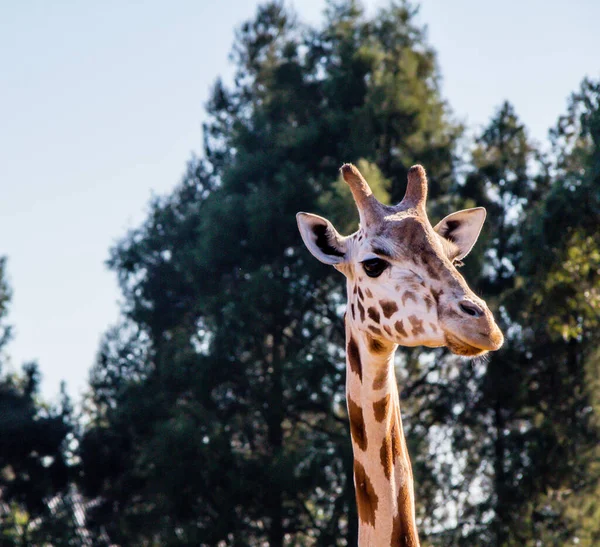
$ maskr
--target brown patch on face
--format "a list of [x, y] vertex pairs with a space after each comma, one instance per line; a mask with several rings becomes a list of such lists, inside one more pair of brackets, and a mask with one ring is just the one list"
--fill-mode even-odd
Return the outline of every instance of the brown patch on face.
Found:
[[444, 311], [444, 315], [448, 316], [461, 317], [463, 316], [456, 310], [451, 307], [445, 310]]
[[436, 280], [440, 280], [440, 269], [442, 266], [442, 262], [433, 248], [428, 233], [425, 220], [410, 216], [397, 223], [390, 223], [390, 236], [397, 241], [402, 241], [402, 245], [409, 253], [407, 257], [414, 262], [417, 266], [422, 265], [426, 272], [429, 279]]
[[384, 324], [383, 328], [387, 335], [391, 337], [393, 336], [393, 334], [389, 326], [385, 325]]
[[380, 319], [380, 315], [378, 311], [373, 307], [369, 307], [367, 311], [367, 312], [369, 316], [375, 323], [379, 323]]
[[357, 294], [357, 290], [358, 286], [355, 284], [353, 288], [353, 293], [356, 294]]
[[429, 324], [434, 333], [437, 333], [438, 331], [438, 329], [436, 325], [434, 324], [436, 323], [430, 322]]
[[378, 422], [382, 422], [386, 418], [388, 411], [390, 400], [390, 395], [388, 392], [381, 400], [373, 402], [373, 406], [375, 418]]
[[364, 323], [365, 319], [365, 311], [363, 306], [359, 299], [358, 301], [357, 299], [357, 305], [360, 315], [361, 324], [362, 323]]
[[436, 304], [439, 305], [439, 300], [440, 296], [444, 293], [443, 289], [437, 290], [431, 288], [430, 291], [434, 300], [435, 300]]
[[390, 318], [398, 309], [396, 302], [392, 301], [380, 301], [379, 303], [381, 307], [383, 314], [386, 318]]
[[354, 339], [351, 336], [347, 346], [347, 351], [348, 359], [350, 366], [351, 370], [356, 373], [359, 377], [360, 381], [362, 381], [362, 364], [361, 360], [358, 346]]
[[382, 389], [386, 384], [388, 377], [388, 371], [385, 367], [378, 371], [373, 382], [372, 389], [377, 390]]
[[356, 320], [355, 313], [355, 307], [353, 302], [351, 305], [351, 312], [353, 320]]
[[411, 300], [415, 303], [417, 303], [417, 298], [416, 296], [413, 292], [409, 291], [405, 291], [402, 297], [402, 302], [403, 306], [406, 306], [406, 302], [407, 300]]
[[413, 218], [407, 218], [401, 222], [399, 226], [400, 228], [400, 236], [402, 240], [406, 242], [407, 246], [410, 248], [414, 248], [417, 242], [418, 244], [419, 234], [424, 234], [423, 228], [421, 224], [417, 219]]
[[366, 287], [365, 292], [368, 298], [373, 298], [373, 295], [369, 288], [367, 288]]
[[366, 473], [364, 468], [358, 460], [354, 459], [354, 477], [358, 514], [361, 521], [374, 527], [375, 525], [376, 512], [378, 504], [378, 497], [370, 480]]
[[364, 296], [362, 291], [360, 287], [358, 287], [358, 298], [361, 300], [365, 299], [364, 298]]
[[347, 396], [347, 402], [351, 434], [353, 440], [360, 449], [364, 451], [367, 449], [368, 442], [362, 408], [354, 402], [350, 396]]
[[423, 326], [423, 321], [419, 319], [414, 315], [412, 315], [408, 317], [409, 321], [410, 322], [412, 327], [412, 331], [411, 331], [413, 336], [417, 336], [419, 334], [424, 334], [425, 332]]
[[395, 322], [394, 327], [397, 332], [402, 336], [404, 337], [408, 336], [403, 324], [403, 320], [400, 320]]
[[426, 252], [421, 255], [421, 258], [426, 271], [429, 278], [435, 280], [440, 280], [440, 276], [437, 270], [434, 265], [433, 258], [434, 253], [430, 252]]
[[380, 459], [386, 478], [390, 480], [393, 469], [393, 459], [391, 441], [390, 436], [386, 435], [383, 439], [382, 445], [380, 451]]
[[428, 313], [433, 305], [433, 298], [428, 295], [424, 297], [426, 307]]

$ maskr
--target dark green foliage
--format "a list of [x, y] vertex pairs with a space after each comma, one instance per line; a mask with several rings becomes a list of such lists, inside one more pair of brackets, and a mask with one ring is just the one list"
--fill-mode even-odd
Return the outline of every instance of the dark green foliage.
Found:
[[551, 133], [557, 170], [549, 188], [530, 219], [524, 240], [530, 251], [522, 269], [529, 279], [528, 288], [531, 292], [524, 310], [525, 338], [532, 354], [531, 389], [533, 399], [539, 404], [534, 419], [538, 435], [544, 440], [536, 454], [540, 463], [533, 477], [536, 481], [528, 503], [536, 535], [546, 539], [546, 543], [561, 544], [560, 537], [570, 541], [576, 536], [582, 545], [595, 545], [600, 537], [597, 501], [600, 478], [598, 466], [600, 439], [597, 374], [600, 339], [600, 239], [598, 229], [600, 222], [600, 83], [584, 80], [579, 91], [571, 95], [567, 115], [560, 118], [557, 126]]
[[10, 291], [5, 280], [5, 261], [2, 257], [0, 261], [0, 348], [0, 443], [0, 544], [5, 545], [35, 545], [51, 541], [56, 545], [75, 545], [79, 542], [74, 518], [73, 507], [69, 505], [69, 481], [72, 475], [72, 468], [68, 460], [69, 454], [68, 442], [72, 439], [73, 426], [72, 409], [68, 398], [63, 391], [62, 403], [56, 409], [43, 404], [37, 399], [40, 377], [37, 365], [32, 363], [24, 364], [22, 374], [14, 374], [3, 370], [5, 362], [4, 346], [10, 337], [10, 329], [2, 320], [6, 318], [10, 296]]
[[598, 386], [598, 325], [599, 97], [597, 84], [586, 81], [553, 133], [554, 152], [546, 158], [531, 143], [511, 104], [502, 104], [478, 139], [459, 179], [454, 147], [460, 132], [439, 95], [435, 56], [414, 20], [415, 8], [401, 1], [368, 19], [356, 1], [330, 2], [322, 29], [305, 28], [279, 3], [267, 3], [239, 29], [234, 46], [235, 82], [230, 88], [217, 81], [208, 104], [203, 159], [191, 161], [183, 181], [170, 196], [153, 201], [147, 220], [112, 249], [109, 265], [118, 275], [124, 298], [122, 322], [106, 333], [92, 374], [87, 426], [81, 441], [81, 489], [95, 504], [86, 513], [93, 536], [124, 545], [356, 545], [356, 534], [350, 446], [344, 404], [343, 290], [341, 277], [308, 256], [300, 241], [294, 218], [296, 211], [320, 212], [333, 219], [343, 233], [353, 229], [357, 213], [337, 170], [344, 161], [358, 162], [383, 202], [401, 199], [409, 166], [418, 161], [429, 169], [431, 221], [461, 207], [486, 206], [489, 218], [479, 243], [466, 261], [465, 277], [490, 303], [507, 334], [505, 349], [480, 362], [466, 362], [442, 351], [404, 350], [398, 355], [406, 428], [414, 462], [419, 522], [424, 543], [435, 545], [507, 545], [564, 544], [574, 539], [591, 546], [597, 539]]
[[341, 279], [306, 255], [297, 231], [294, 213], [345, 208], [344, 196], [333, 191], [341, 162], [365, 159], [373, 172], [384, 169], [396, 194], [409, 166], [428, 151], [431, 170], [444, 175], [432, 183], [434, 193], [450, 181], [453, 142], [459, 130], [448, 122], [445, 107], [438, 97], [435, 58], [412, 19], [413, 9], [403, 3], [392, 7], [370, 22], [354, 2], [331, 5], [324, 28], [316, 30], [302, 28], [285, 8], [275, 2], [261, 7], [255, 19], [240, 27], [234, 48], [235, 85], [229, 90], [218, 81], [208, 106], [204, 160], [192, 162], [183, 182], [170, 198], [154, 201], [148, 220], [112, 251], [110, 265], [118, 274], [125, 298], [124, 323], [107, 334], [92, 376], [92, 421], [81, 443], [85, 492], [101, 501], [90, 514], [90, 525], [119, 543], [202, 544], [255, 545], [265, 541], [274, 546], [286, 544], [356, 544], [352, 472], [343, 395], [344, 375]]

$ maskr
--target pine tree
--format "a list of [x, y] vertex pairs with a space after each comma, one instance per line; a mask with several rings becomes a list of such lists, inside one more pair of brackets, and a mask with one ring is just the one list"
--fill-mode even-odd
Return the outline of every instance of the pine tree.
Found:
[[65, 496], [73, 472], [68, 460], [68, 450], [67, 445], [73, 427], [72, 410], [66, 396], [57, 408], [39, 401], [40, 374], [36, 363], [23, 364], [21, 375], [3, 369], [8, 357], [4, 352], [4, 347], [10, 339], [11, 329], [5, 322], [8, 312], [11, 294], [6, 278], [6, 260], [0, 257], [0, 544], [9, 546], [42, 544], [52, 540], [55, 545], [75, 545], [76, 528], [72, 512], [59, 518], [53, 513], [51, 501], [60, 499]]
[[598, 407], [599, 387], [597, 381], [600, 320], [600, 239], [598, 232], [600, 217], [600, 83], [584, 79], [579, 91], [570, 98], [567, 112], [552, 131], [554, 174], [551, 186], [530, 216], [525, 241], [528, 250], [522, 271], [528, 278], [527, 289], [529, 293], [523, 320], [531, 358], [529, 370], [535, 445], [531, 457], [534, 463], [530, 475], [531, 491], [525, 514], [532, 530], [523, 532], [523, 537], [540, 537], [546, 544], [561, 545], [571, 542], [592, 546], [600, 540], [599, 511], [597, 502], [600, 483], [598, 464], [600, 434]]
[[109, 264], [118, 274], [125, 300], [123, 323], [107, 333], [92, 377], [91, 424], [82, 441], [85, 492], [101, 501], [89, 518], [116, 543], [151, 541], [213, 545], [356, 544], [351, 450], [343, 401], [343, 283], [305, 255], [295, 224], [296, 211], [347, 210], [347, 199], [339, 189], [337, 170], [343, 161], [361, 161], [392, 192], [416, 158], [430, 150], [434, 193], [451, 179], [453, 143], [460, 129], [449, 122], [447, 108], [439, 97], [434, 54], [424, 42], [424, 33], [413, 24], [414, 9], [401, 2], [368, 21], [357, 2], [331, 3], [322, 29], [306, 29], [279, 3], [266, 4], [238, 31], [233, 56], [237, 72], [232, 89], [217, 81], [207, 108], [204, 159], [192, 162], [182, 183], [171, 196], [153, 202], [148, 220], [113, 249]]

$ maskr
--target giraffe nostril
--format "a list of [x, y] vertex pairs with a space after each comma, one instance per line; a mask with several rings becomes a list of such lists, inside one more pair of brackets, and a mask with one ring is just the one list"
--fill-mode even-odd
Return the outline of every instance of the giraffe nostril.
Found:
[[481, 317], [484, 313], [482, 309], [478, 306], [472, 302], [468, 301], [463, 301], [459, 303], [459, 307], [463, 313], [473, 317]]

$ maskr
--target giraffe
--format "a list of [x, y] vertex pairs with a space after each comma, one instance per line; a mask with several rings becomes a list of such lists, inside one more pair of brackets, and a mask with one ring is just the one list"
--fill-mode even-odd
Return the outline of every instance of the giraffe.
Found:
[[374, 196], [368, 184], [356, 167], [351, 164], [343, 164], [341, 172], [353, 195], [360, 217], [359, 229], [350, 236], [342, 237], [327, 219], [308, 213], [298, 212], [297, 221], [301, 236], [309, 251], [320, 261], [333, 266], [347, 278], [347, 308], [345, 316], [346, 348], [346, 398], [354, 460], [354, 481], [358, 518], [359, 547], [380, 547], [385, 545], [415, 547], [420, 546], [415, 519], [414, 490], [411, 464], [403, 430], [393, 358], [397, 346], [447, 347], [456, 354], [472, 358], [501, 347], [503, 336], [485, 302], [473, 293], [457, 270], [461, 260], [469, 253], [478, 237], [486, 215], [485, 208], [467, 209], [450, 214], [433, 227], [426, 213], [427, 181], [425, 170], [419, 164], [410, 168], [405, 196], [397, 206], [384, 206]]

